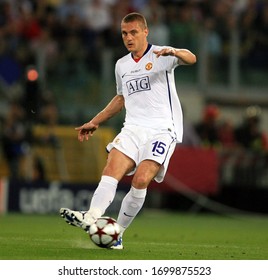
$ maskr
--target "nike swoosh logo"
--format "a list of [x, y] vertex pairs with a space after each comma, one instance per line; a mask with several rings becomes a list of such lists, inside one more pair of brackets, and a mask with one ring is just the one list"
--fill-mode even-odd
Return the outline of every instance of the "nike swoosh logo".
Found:
[[123, 79], [124, 77], [127, 73], [124, 73], [122, 76]]
[[129, 215], [124, 212], [123, 214], [128, 217], [135, 217], [130, 215]]

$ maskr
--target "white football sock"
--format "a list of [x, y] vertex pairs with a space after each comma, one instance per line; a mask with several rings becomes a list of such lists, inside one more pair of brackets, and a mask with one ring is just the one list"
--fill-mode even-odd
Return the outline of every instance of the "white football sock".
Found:
[[106, 210], [112, 202], [115, 196], [118, 183], [118, 182], [119, 181], [112, 177], [103, 175], [99, 184], [93, 195], [88, 212], [94, 219], [96, 219], [100, 217], [104, 214]]
[[128, 227], [139, 212], [141, 209], [144, 203], [147, 191], [147, 189], [137, 189], [132, 186], [129, 192], [127, 193], [122, 202], [117, 221], [121, 228], [121, 235], [123, 234], [124, 230]]

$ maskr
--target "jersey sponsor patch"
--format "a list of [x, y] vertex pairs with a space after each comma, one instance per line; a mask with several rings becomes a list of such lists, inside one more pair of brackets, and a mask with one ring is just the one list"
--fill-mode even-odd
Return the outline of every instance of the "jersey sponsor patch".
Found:
[[126, 82], [126, 84], [128, 91], [128, 95], [131, 95], [137, 92], [146, 91], [150, 90], [151, 88], [149, 78], [148, 76], [143, 76], [145, 77], [135, 78], [137, 79], [132, 79]]

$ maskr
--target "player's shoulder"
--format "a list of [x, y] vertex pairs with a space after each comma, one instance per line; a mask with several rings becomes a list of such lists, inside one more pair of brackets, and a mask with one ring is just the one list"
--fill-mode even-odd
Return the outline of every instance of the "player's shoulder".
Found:
[[148, 53], [151, 53], [157, 50], [160, 50], [164, 48], [164, 46], [161, 46], [152, 44], [149, 50], [148, 49]]
[[128, 62], [131, 58], [131, 53], [129, 53], [125, 55], [117, 60], [116, 64], [118, 65], [121, 64]]
[[156, 50], [160, 50], [166, 48], [170, 48], [170, 46], [164, 46], [156, 45], [152, 45], [151, 51], [152, 49], [152, 51]]

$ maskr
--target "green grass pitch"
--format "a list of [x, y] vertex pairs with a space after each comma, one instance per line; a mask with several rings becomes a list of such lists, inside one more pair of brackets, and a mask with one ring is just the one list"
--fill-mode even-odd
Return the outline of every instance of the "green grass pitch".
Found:
[[252, 216], [241, 216], [229, 217], [210, 214], [195, 214], [153, 211], [145, 209], [135, 220], [124, 236], [124, 250], [112, 250], [98, 248], [90, 241], [88, 235], [80, 229], [68, 225], [57, 215], [33, 215], [9, 214], [0, 216], [0, 260], [7, 260], [124, 260], [202, 260], [268, 260], [268, 217]]

